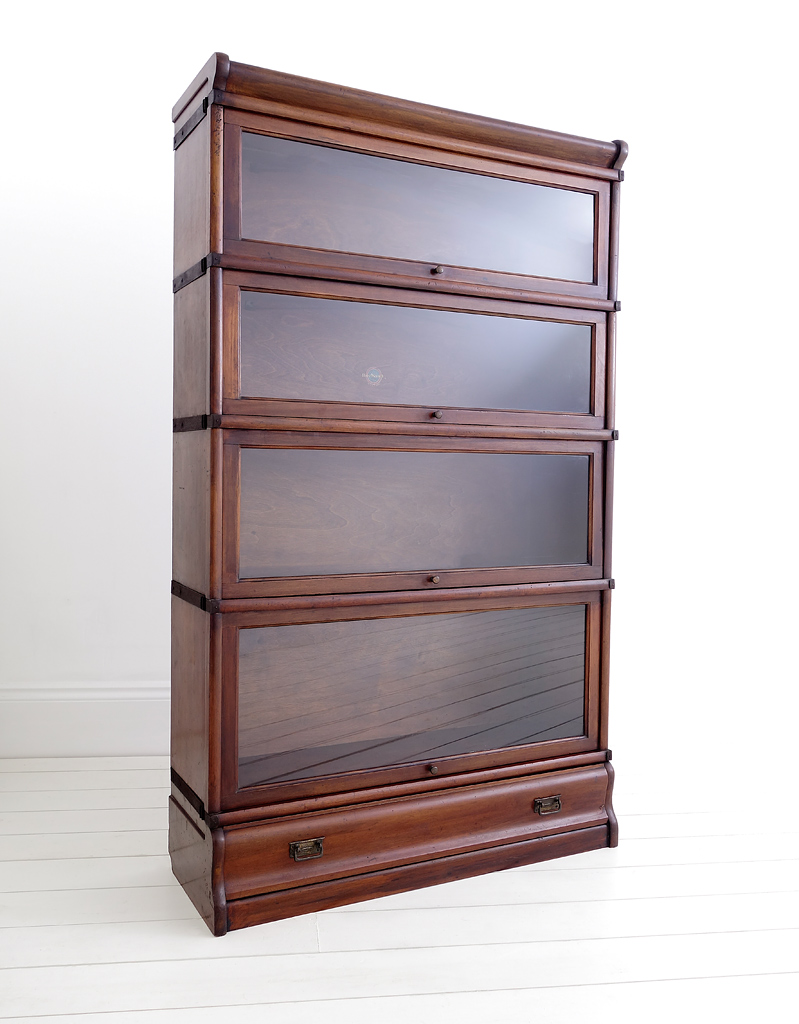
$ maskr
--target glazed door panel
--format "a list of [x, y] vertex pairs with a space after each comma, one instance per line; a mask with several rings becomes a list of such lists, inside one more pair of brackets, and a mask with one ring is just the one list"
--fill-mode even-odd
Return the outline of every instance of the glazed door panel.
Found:
[[595, 193], [419, 164], [245, 131], [241, 137], [241, 237], [295, 246], [404, 259], [584, 283], [595, 282]]
[[241, 478], [239, 578], [247, 579], [267, 577], [464, 569], [491, 567], [584, 564], [588, 561], [590, 460], [588, 455], [491, 452], [432, 452], [244, 448], [241, 453]]
[[245, 629], [239, 631], [239, 786], [281, 782], [453, 756], [584, 735], [586, 606], [582, 605], [400, 617]]
[[373, 403], [417, 406], [540, 411], [557, 413], [590, 414], [592, 402], [592, 325], [373, 303], [244, 290], [241, 294], [240, 331], [240, 397], [330, 402]]

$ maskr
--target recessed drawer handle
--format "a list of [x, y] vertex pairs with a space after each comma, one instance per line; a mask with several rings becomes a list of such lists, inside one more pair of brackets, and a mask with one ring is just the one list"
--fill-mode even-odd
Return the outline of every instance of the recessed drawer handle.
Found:
[[318, 858], [323, 856], [323, 847], [324, 837], [320, 837], [314, 839], [292, 842], [289, 845], [290, 856], [296, 861], [300, 861]]
[[536, 798], [534, 801], [534, 812], [543, 815], [559, 812], [561, 809], [561, 795], [554, 795], [546, 798]]

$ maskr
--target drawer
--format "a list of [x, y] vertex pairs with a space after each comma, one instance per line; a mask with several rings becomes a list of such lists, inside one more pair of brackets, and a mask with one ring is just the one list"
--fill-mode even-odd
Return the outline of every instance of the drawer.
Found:
[[420, 862], [604, 824], [609, 820], [605, 805], [608, 791], [608, 774], [604, 765], [538, 776], [429, 792], [424, 794], [226, 829], [224, 863], [226, 895], [229, 900]]

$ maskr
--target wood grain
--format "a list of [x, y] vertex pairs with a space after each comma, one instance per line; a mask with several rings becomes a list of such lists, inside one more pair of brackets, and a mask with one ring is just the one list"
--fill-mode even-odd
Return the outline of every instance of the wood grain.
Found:
[[185, 140], [175, 152], [174, 205], [175, 209], [173, 278], [191, 267], [209, 253], [210, 247], [210, 161], [211, 121], [207, 116]]
[[210, 275], [204, 275], [183, 288], [174, 295], [174, 338], [173, 417], [178, 418], [210, 413], [211, 330]]
[[449, 143], [462, 142], [503, 148], [524, 155], [525, 160], [540, 155], [555, 160], [574, 162], [588, 167], [609, 168], [614, 166], [619, 151], [615, 143], [597, 141], [440, 108], [232, 62], [224, 89], [232, 99], [239, 96], [265, 100], [273, 104], [303, 110], [307, 115], [314, 111], [336, 115], [348, 124], [356, 120], [370, 125], [372, 132], [378, 124], [445, 140]]
[[607, 831], [604, 825], [568, 832], [435, 859], [431, 861], [377, 871], [358, 877], [319, 883], [230, 901], [227, 906], [228, 928], [236, 929], [322, 909], [326, 909], [501, 870], [548, 859], [576, 854], [604, 847], [607, 842]]
[[[265, 892], [289, 889], [333, 878], [342, 878], [397, 865], [437, 859], [492, 846], [603, 824], [608, 819], [603, 802], [607, 781], [604, 765], [520, 780], [512, 780], [348, 808], [226, 830], [226, 893], [229, 900]], [[313, 836], [324, 837], [323, 856], [295, 862], [289, 854], [289, 842]], [[535, 800], [559, 794], [561, 810], [550, 814], [539, 814], [534, 811]]]
[[172, 578], [203, 594], [209, 595], [211, 584], [211, 516], [212, 494], [211, 479], [212, 431], [199, 431], [173, 433], [173, 547]]
[[210, 617], [198, 608], [172, 596], [172, 648], [171, 763], [173, 768], [206, 805], [208, 801], [209, 723]]

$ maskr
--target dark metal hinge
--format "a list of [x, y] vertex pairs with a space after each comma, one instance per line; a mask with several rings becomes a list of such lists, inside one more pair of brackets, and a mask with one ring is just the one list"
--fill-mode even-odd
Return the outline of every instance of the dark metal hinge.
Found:
[[621, 309], [621, 301], [619, 300], [615, 300], [614, 303], [614, 311], [620, 311]]
[[187, 285], [205, 275], [210, 267], [216, 267], [221, 265], [221, 254], [213, 252], [204, 257], [191, 267], [173, 279], [173, 293], [176, 293]]
[[619, 433], [618, 429], [613, 429], [611, 432], [611, 439], [615, 441], [619, 441]]
[[614, 590], [616, 585], [615, 583], [615, 579], [611, 578], [609, 579], [608, 580], [608, 588], [612, 590], [613, 588]]
[[221, 416], [217, 414], [204, 414], [194, 416], [175, 418], [173, 420], [173, 432], [183, 432], [209, 429], [218, 429], [221, 425]]
[[200, 105], [188, 119], [175, 135], [173, 141], [173, 150], [177, 150], [183, 142], [202, 121], [207, 114], [209, 107], [209, 97], [205, 97]]
[[219, 607], [219, 600], [208, 598], [203, 594], [189, 587], [174, 580], [171, 581], [171, 594], [181, 599], [205, 612], [214, 613], [218, 611]]

